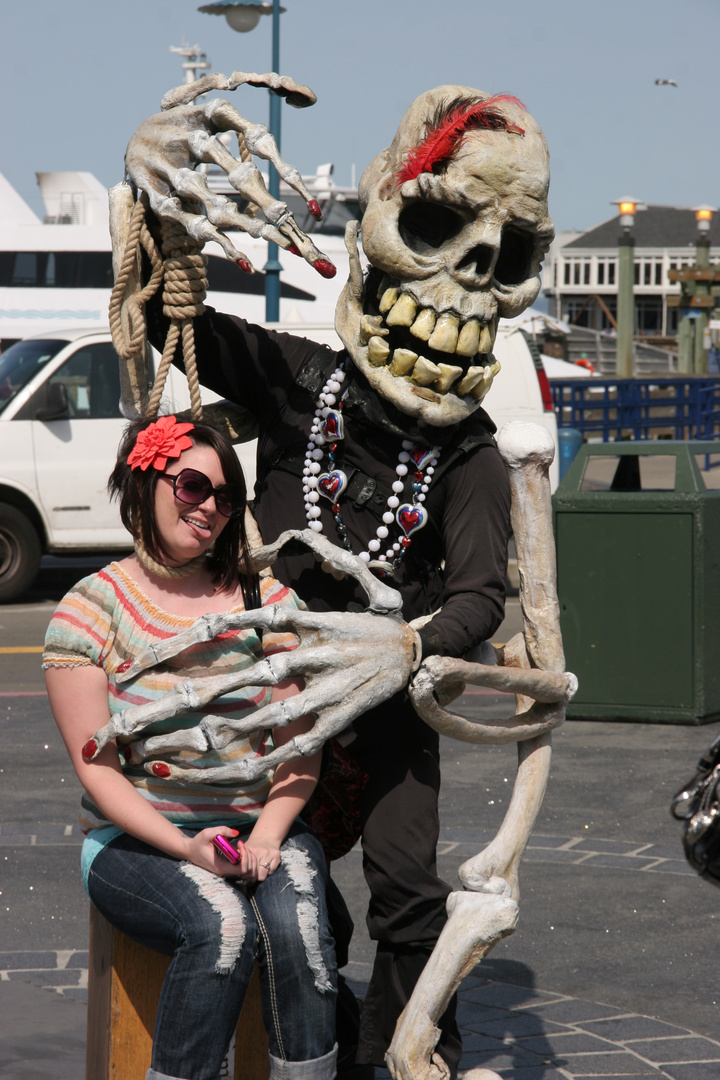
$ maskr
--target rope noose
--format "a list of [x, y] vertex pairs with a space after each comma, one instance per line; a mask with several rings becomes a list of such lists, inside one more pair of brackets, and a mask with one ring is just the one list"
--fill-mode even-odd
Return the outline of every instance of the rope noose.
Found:
[[[127, 239], [120, 269], [112, 290], [109, 309], [109, 320], [113, 344], [119, 356], [126, 361], [139, 357], [144, 349], [146, 329], [144, 314], [144, 305], [156, 291], [162, 279], [163, 263], [154, 241], [145, 223], [147, 196], [143, 192], [136, 202], [130, 220]], [[146, 251], [151, 263], [152, 270], [150, 279], [143, 289], [125, 296], [130, 276], [137, 267], [140, 246]], [[127, 317], [128, 332], [123, 328], [121, 314], [123, 308]]]
[[161, 221], [164, 279], [163, 312], [171, 320], [163, 354], [145, 414], [153, 418], [157, 413], [167, 376], [179, 340], [182, 344], [182, 351], [190, 395], [192, 420], [202, 421], [202, 405], [196, 359], [193, 318], [203, 313], [207, 287], [206, 260], [202, 253], [202, 245], [189, 237], [180, 223], [164, 217]]
[[[202, 421], [202, 404], [197, 370], [193, 323], [192, 318], [203, 313], [207, 287], [206, 260], [202, 253], [202, 245], [190, 238], [178, 222], [165, 218], [161, 219], [162, 257], [145, 222], [147, 195], [141, 191], [131, 215], [122, 263], [111, 294], [109, 318], [113, 346], [131, 370], [145, 348], [146, 330], [144, 306], [164, 280], [163, 310], [170, 323], [163, 353], [145, 412], [146, 417], [156, 417], [169, 369], [180, 340], [190, 394], [192, 419]], [[140, 248], [147, 253], [152, 269], [150, 279], [142, 289], [126, 296], [129, 279], [138, 266]], [[127, 332], [123, 325], [122, 313], [126, 318]]]

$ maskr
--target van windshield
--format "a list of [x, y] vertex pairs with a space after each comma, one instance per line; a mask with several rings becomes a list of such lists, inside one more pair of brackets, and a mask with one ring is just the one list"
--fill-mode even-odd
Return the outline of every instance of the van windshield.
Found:
[[29, 339], [15, 343], [0, 355], [0, 414], [23, 388], [68, 342], [63, 340], [35, 340]]

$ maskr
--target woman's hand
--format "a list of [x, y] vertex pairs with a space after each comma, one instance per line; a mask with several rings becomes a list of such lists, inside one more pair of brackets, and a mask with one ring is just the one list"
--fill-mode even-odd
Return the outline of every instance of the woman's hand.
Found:
[[281, 854], [279, 846], [274, 846], [269, 843], [265, 843], [258, 841], [253, 842], [252, 835], [247, 842], [247, 847], [248, 851], [252, 852], [257, 861], [257, 881], [262, 882], [279, 867], [281, 859]]
[[255, 852], [244, 845], [238, 848], [239, 862], [233, 863], [219, 853], [213, 843], [214, 836], [221, 835], [230, 842], [239, 835], [237, 830], [223, 826], [204, 829], [187, 840], [187, 853], [185, 857], [195, 865], [219, 876], [229, 878], [239, 878], [246, 881], [264, 880], [268, 870], [262, 870], [263, 878], [258, 875], [258, 860]]

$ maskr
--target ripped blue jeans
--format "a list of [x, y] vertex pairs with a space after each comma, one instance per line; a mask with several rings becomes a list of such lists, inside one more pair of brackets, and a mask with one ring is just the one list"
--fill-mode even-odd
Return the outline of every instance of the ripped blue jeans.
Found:
[[[93, 903], [112, 924], [135, 941], [173, 958], [163, 984], [154, 1033], [152, 1064], [147, 1080], [217, 1080], [237, 1022], [256, 958], [260, 968], [263, 1017], [269, 1040], [271, 1080], [332, 1080], [335, 1074], [336, 963], [325, 903], [327, 868], [318, 840], [297, 822], [281, 847], [281, 866], [262, 883], [243, 891], [230, 882], [186, 862], [180, 862], [124, 833], [97, 854], [89, 871], [88, 892]], [[240, 832], [243, 839], [251, 826]]]

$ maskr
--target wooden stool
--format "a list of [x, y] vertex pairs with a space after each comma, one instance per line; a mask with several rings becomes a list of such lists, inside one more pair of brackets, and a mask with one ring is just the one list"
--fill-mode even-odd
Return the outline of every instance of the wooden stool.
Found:
[[[162, 983], [170, 962], [169, 958], [137, 944], [116, 929], [91, 904], [88, 985], [87, 1047], [85, 1080], [143, 1080], [151, 1063], [153, 1030]], [[268, 1041], [261, 1015], [259, 977], [257, 967], [248, 989], [236, 1032], [233, 1080], [266, 1080], [269, 1076]]]

